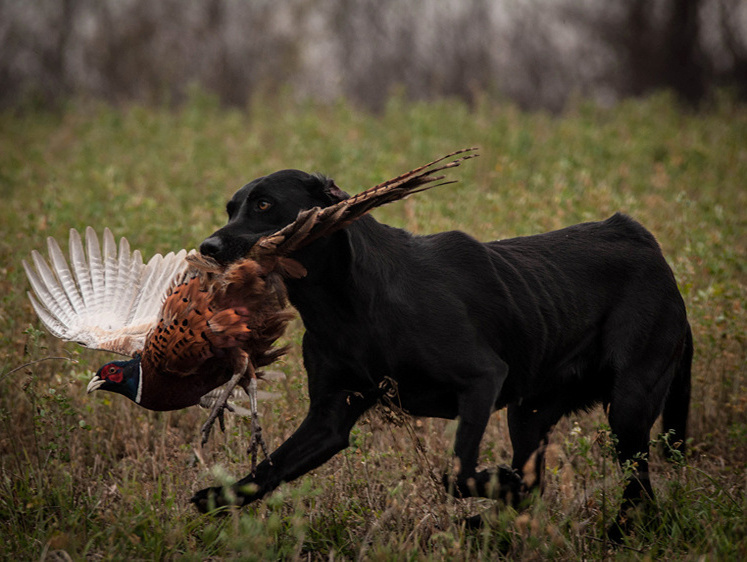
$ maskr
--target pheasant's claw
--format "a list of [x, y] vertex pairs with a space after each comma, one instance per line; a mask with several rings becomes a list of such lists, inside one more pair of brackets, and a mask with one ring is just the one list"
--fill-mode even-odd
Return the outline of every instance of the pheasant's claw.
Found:
[[201, 446], [205, 446], [208, 442], [211, 430], [217, 418], [219, 425], [222, 431], [225, 432], [225, 425], [223, 412], [227, 405], [216, 404], [201, 429], [202, 439]]
[[250, 409], [252, 417], [251, 422], [251, 428], [252, 434], [249, 447], [247, 453], [251, 458], [251, 473], [254, 477], [256, 473], [257, 459], [257, 450], [261, 447], [264, 456], [271, 462], [267, 450], [267, 446], [262, 435], [262, 429], [258, 421], [257, 394], [257, 378], [255, 376], [250, 378], [248, 382], [243, 386], [249, 397], [250, 403]]
[[240, 356], [240, 363], [233, 376], [223, 388], [219, 396], [216, 400], [209, 416], [202, 428], [202, 447], [207, 443], [212, 426], [217, 418], [220, 418], [220, 427], [224, 432], [223, 409], [233, 410], [228, 401], [235, 386], [240, 383], [247, 368], [247, 356], [244, 354]]
[[227, 402], [221, 406], [217, 416], [218, 421], [221, 432], [225, 433], [225, 410], [235, 414], [235, 408], [228, 402]]
[[265, 458], [271, 461], [270, 457], [269, 457], [266, 443], [262, 435], [262, 429], [255, 415], [252, 418], [251, 428], [252, 434], [249, 447], [247, 453], [251, 458], [251, 473], [253, 477], [256, 473], [258, 450], [261, 448]]
[[201, 446], [205, 446], [209, 440], [210, 432], [214, 423], [216, 416], [212, 416], [212, 412], [207, 421], [203, 425], [201, 429], [202, 438], [201, 442]]
[[219, 426], [221, 430], [222, 433], [225, 433], [225, 425], [224, 412], [224, 408], [221, 408], [221, 409], [218, 415]]

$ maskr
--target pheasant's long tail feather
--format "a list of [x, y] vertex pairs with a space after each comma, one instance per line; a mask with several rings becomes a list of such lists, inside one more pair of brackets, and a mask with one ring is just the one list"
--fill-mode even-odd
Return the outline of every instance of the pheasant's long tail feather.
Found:
[[[476, 157], [475, 148], [469, 148], [455, 151], [429, 163], [394, 178], [381, 183], [358, 194], [328, 207], [310, 209], [300, 213], [295, 221], [277, 232], [261, 239], [252, 249], [250, 256], [256, 259], [270, 255], [286, 256], [290, 253], [318, 239], [344, 227], [374, 208], [406, 197], [411, 194], [442, 185], [453, 183], [453, 181], [440, 181], [446, 178], [438, 173], [458, 166], [465, 160]], [[459, 157], [445, 163], [444, 161], [459, 155]]]
[[111, 230], [105, 228], [102, 245], [93, 229], [88, 226], [85, 236], [86, 240], [85, 249], [79, 232], [71, 228], [69, 247], [69, 264], [55, 239], [47, 238], [49, 263], [36, 251], [32, 252], [33, 266], [23, 260], [23, 265], [33, 291], [29, 296], [34, 309], [44, 325], [54, 336], [69, 341], [76, 341], [88, 347], [130, 355], [142, 348], [146, 335], [157, 320], [159, 312], [169, 288], [184, 276], [187, 266], [185, 250], [164, 257], [157, 255], [145, 266], [139, 251], [131, 252], [127, 239], [121, 238], [118, 248]]
[[[455, 182], [451, 181], [436, 183], [446, 177], [442, 175], [436, 177], [436, 173], [458, 166], [464, 161], [479, 155], [472, 152], [478, 149], [474, 147], [455, 151], [424, 165], [368, 189], [346, 200], [350, 209], [355, 210], [356, 218], [373, 208], [402, 198], [414, 193]], [[464, 155], [454, 160], [436, 167], [435, 165], [460, 154]]]

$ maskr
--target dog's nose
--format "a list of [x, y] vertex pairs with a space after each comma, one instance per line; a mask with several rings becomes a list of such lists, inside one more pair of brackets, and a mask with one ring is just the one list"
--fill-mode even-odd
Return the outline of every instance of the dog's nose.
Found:
[[223, 248], [222, 240], [218, 237], [214, 236], [204, 240], [200, 246], [200, 252], [204, 255], [212, 257], [216, 257], [220, 253]]

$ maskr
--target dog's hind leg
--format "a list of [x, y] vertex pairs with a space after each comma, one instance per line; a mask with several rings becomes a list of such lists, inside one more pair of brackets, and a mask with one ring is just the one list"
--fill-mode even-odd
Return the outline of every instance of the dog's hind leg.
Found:
[[542, 490], [545, 460], [545, 453], [548, 442], [548, 434], [551, 429], [567, 411], [567, 406], [564, 401], [558, 400], [553, 402], [545, 402], [541, 405], [528, 402], [510, 404], [508, 408], [508, 426], [513, 448], [512, 469], [517, 476], [508, 488], [501, 491], [506, 497], [499, 498], [516, 505], [531, 491], [538, 488]]
[[693, 346], [692, 333], [688, 325], [683, 340], [683, 346], [678, 366], [668, 392], [663, 411], [662, 423], [664, 432], [673, 432], [664, 444], [664, 455], [671, 461], [681, 458], [686, 449], [687, 426], [691, 388], [691, 366], [693, 354]]
[[611, 430], [617, 441], [616, 446], [619, 464], [630, 473], [623, 495], [621, 507], [615, 523], [609, 528], [608, 533], [611, 539], [618, 541], [627, 530], [632, 509], [643, 503], [650, 505], [655, 498], [649, 475], [649, 442], [651, 429], [662, 408], [675, 368], [674, 364], [663, 367], [659, 363], [652, 365], [638, 364], [637, 368], [626, 369], [624, 375], [618, 375], [609, 410], [609, 421]]

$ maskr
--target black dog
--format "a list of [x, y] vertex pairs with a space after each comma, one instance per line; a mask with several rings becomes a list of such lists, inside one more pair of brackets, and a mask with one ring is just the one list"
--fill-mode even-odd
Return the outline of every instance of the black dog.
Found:
[[[279, 485], [305, 474], [348, 446], [349, 433], [358, 418], [382, 397], [381, 381], [394, 380], [402, 408], [413, 415], [459, 419], [454, 451], [458, 459], [455, 481], [447, 484], [454, 495], [502, 497], [516, 501], [540, 483], [548, 432], [563, 415], [604, 403], [622, 464], [635, 458], [637, 472], [627, 485], [621, 512], [653, 495], [648, 473], [649, 432], [655, 420], [663, 410], [664, 428], [684, 443], [689, 402], [692, 338], [684, 305], [672, 273], [653, 235], [627, 216], [617, 214], [603, 222], [581, 224], [546, 234], [482, 243], [459, 231], [419, 236], [381, 224], [368, 215], [293, 255], [309, 271], [306, 278], [288, 281], [289, 297], [304, 322], [303, 357], [308, 376], [310, 409], [297, 431], [250, 474], [235, 485], [230, 499], [218, 487], [200, 491], [192, 499], [201, 511], [229, 503], [245, 504], [262, 497]], [[301, 210], [327, 206], [347, 197], [330, 179], [287, 169], [253, 181], [238, 191], [227, 205], [228, 223], [201, 244], [200, 251], [226, 263], [244, 255], [259, 238], [293, 221]], [[492, 411], [506, 406], [514, 454], [511, 469], [476, 472], [480, 442]]]

